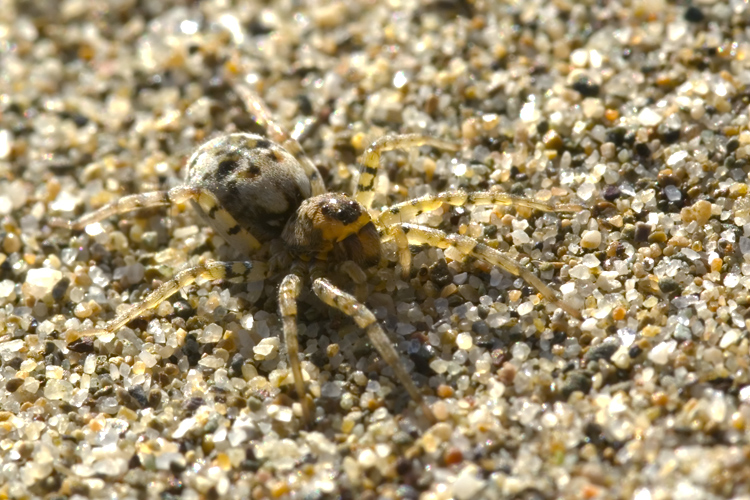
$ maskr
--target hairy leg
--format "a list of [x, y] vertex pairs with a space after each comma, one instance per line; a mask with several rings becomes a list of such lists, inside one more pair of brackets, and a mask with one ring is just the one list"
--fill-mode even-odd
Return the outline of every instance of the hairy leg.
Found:
[[580, 311], [565, 303], [561, 298], [559, 293], [547, 285], [537, 276], [504, 253], [470, 237], [449, 233], [431, 227], [403, 223], [401, 227], [410, 244], [426, 244], [443, 249], [453, 246], [465, 256], [472, 256], [485, 261], [523, 279], [529, 284], [538, 290], [546, 299], [559, 307], [574, 318], [581, 319]]
[[318, 169], [306, 155], [296, 137], [287, 133], [274, 119], [271, 113], [258, 95], [244, 85], [236, 85], [235, 90], [243, 101], [248, 111], [253, 117], [254, 121], [266, 131], [266, 135], [273, 141], [279, 144], [297, 159], [304, 170], [311, 183], [313, 196], [325, 193], [326, 189]]
[[167, 191], [157, 191], [125, 196], [94, 211], [86, 214], [73, 221], [57, 218], [50, 219], [50, 225], [57, 227], [63, 227], [73, 230], [81, 230], [89, 225], [103, 220], [111, 216], [127, 213], [135, 210], [181, 203], [198, 198], [200, 191], [186, 186], [179, 186]]
[[377, 351], [393, 370], [398, 380], [404, 387], [413, 399], [421, 408], [424, 415], [432, 422], [436, 420], [431, 410], [414, 384], [411, 377], [405, 368], [398, 354], [382, 328], [377, 321], [373, 313], [353, 296], [334, 286], [331, 282], [324, 278], [317, 278], [313, 284], [313, 291], [322, 301], [351, 317], [359, 327], [365, 330], [371, 342]]
[[460, 150], [460, 144], [427, 136], [416, 134], [403, 134], [383, 137], [374, 142], [364, 153], [361, 162], [358, 184], [354, 195], [355, 199], [367, 209], [371, 208], [374, 195], [374, 185], [380, 165], [380, 158], [382, 153], [396, 149], [404, 149], [426, 145], [453, 152]]
[[297, 301], [302, 289], [302, 278], [296, 274], [292, 273], [287, 275], [280, 285], [278, 299], [283, 328], [284, 339], [287, 349], [288, 357], [295, 387], [302, 408], [305, 425], [312, 423], [305, 393], [304, 383], [299, 356], [298, 330], [297, 323]]
[[180, 271], [172, 278], [150, 293], [141, 301], [133, 305], [126, 311], [118, 315], [101, 328], [97, 328], [91, 333], [100, 334], [113, 333], [148, 310], [156, 307], [162, 302], [181, 289], [191, 284], [200, 277], [213, 280], [223, 279], [234, 282], [249, 282], [263, 280], [265, 276], [265, 263], [256, 261], [239, 261], [227, 262], [212, 261]]
[[396, 204], [384, 209], [378, 218], [379, 223], [385, 226], [389, 226], [411, 221], [415, 217], [424, 213], [436, 210], [444, 204], [455, 206], [474, 205], [500, 205], [529, 208], [547, 212], [574, 213], [584, 209], [580, 205], [568, 204], [554, 205], [496, 191], [465, 192], [461, 191], [450, 191], [432, 195], [427, 195]]

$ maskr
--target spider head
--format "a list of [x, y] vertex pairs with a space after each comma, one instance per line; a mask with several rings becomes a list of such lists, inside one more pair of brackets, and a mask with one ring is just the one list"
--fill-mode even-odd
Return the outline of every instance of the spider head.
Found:
[[301, 256], [306, 256], [335, 261], [352, 260], [358, 264], [368, 266], [377, 263], [381, 256], [380, 240], [377, 230], [366, 209], [356, 201], [341, 193], [328, 193], [304, 200], [295, 214], [285, 226], [282, 237], [293, 252]]

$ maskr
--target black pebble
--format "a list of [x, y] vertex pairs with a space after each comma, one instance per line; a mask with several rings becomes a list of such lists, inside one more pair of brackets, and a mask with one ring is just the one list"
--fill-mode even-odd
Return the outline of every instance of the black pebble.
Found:
[[602, 194], [604, 199], [611, 202], [619, 198], [621, 194], [620, 190], [617, 186], [607, 185], [603, 190]]
[[638, 222], [635, 226], [635, 230], [634, 239], [635, 242], [643, 242], [647, 241], [649, 236], [651, 233], [652, 229], [651, 225], [642, 222]]
[[592, 386], [591, 376], [586, 372], [579, 370], [573, 370], [575, 371], [568, 372], [565, 377], [565, 381], [562, 387], [562, 393], [565, 398], [569, 397], [573, 392], [578, 391], [587, 394]]
[[589, 77], [581, 76], [577, 81], [573, 83], [572, 88], [576, 91], [580, 93], [582, 97], [597, 97], [600, 91], [600, 86], [592, 81]]
[[689, 22], [698, 23], [704, 20], [705, 17], [702, 11], [697, 7], [693, 6], [689, 6], [686, 10], [684, 15], [684, 19]]

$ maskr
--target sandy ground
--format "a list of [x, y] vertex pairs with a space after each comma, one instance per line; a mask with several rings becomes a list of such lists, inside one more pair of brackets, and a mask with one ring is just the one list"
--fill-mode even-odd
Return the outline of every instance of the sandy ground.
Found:
[[[239, 498], [674, 499], [750, 498], [750, 339], [750, 199], [748, 195], [750, 6], [739, 0], [674, 4], [658, 0], [613, 2], [446, 0], [229, 2], [0, 0], [0, 498]], [[481, 240], [539, 276], [582, 318], [561, 310], [526, 282], [451, 248], [412, 247], [414, 271], [404, 280], [393, 243], [384, 244], [384, 257], [358, 288], [337, 265], [328, 270], [332, 282], [362, 296], [390, 337], [439, 422], [429, 423], [354, 322], [304, 291], [299, 306], [300, 344], [314, 422], [305, 426], [283, 346], [276, 294], [284, 269], [273, 269], [263, 281], [243, 285], [208, 281], [193, 285], [111, 335], [81, 336], [80, 331], [103, 324], [186, 266], [238, 257], [186, 204], [115, 216], [77, 231], [53, 226], [53, 217], [69, 220], [130, 194], [169, 189], [183, 183], [186, 158], [201, 142], [231, 131], [263, 132], [235, 93], [239, 85], [258, 92], [284, 128], [294, 131], [331, 190], [352, 193], [358, 176], [357, 158], [374, 139], [390, 133], [418, 132], [461, 143], [457, 154], [428, 147], [384, 155], [375, 198], [376, 207], [446, 190], [501, 191], [555, 205], [580, 204], [571, 215], [500, 206], [441, 206], [416, 222]], [[283, 251], [277, 240], [249, 257], [263, 258]]]

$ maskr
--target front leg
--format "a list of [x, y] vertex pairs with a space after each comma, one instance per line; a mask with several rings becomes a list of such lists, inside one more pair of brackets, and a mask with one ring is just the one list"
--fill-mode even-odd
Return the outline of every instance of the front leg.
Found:
[[367, 209], [371, 208], [374, 195], [374, 186], [380, 166], [380, 159], [383, 152], [399, 149], [405, 149], [427, 145], [447, 151], [454, 152], [460, 150], [460, 144], [428, 136], [417, 134], [402, 134], [382, 137], [374, 142], [365, 152], [362, 158], [361, 163], [358, 183], [354, 195], [355, 199]]

